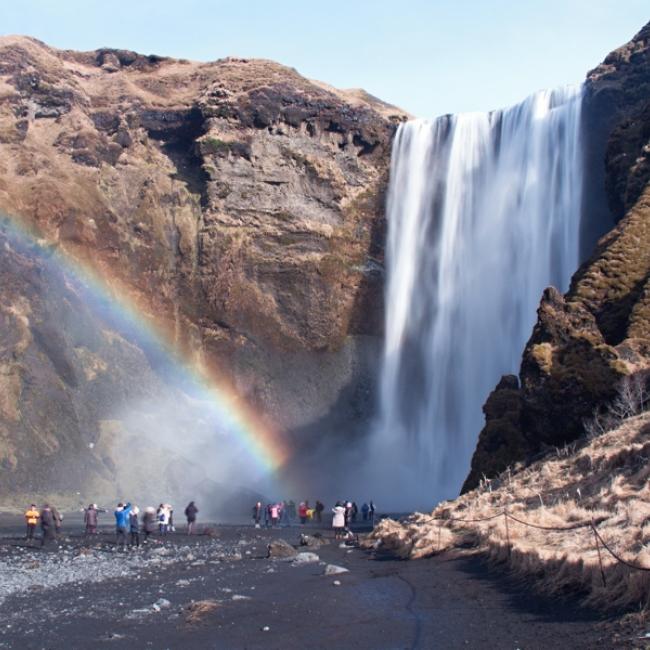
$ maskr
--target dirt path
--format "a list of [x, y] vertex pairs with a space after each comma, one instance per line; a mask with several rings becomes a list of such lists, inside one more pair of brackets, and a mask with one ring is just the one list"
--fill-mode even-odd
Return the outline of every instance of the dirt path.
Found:
[[[371, 559], [365, 552], [340, 548], [333, 543], [316, 550], [322, 561], [348, 567], [349, 573], [324, 577], [324, 564], [293, 566], [289, 562], [264, 558], [267, 542], [279, 536], [295, 543], [299, 528], [270, 531], [241, 527], [221, 527], [217, 539], [171, 535], [164, 544], [152, 543], [146, 551], [116, 554], [111, 547], [112, 536], [106, 532], [83, 557], [79, 557], [80, 539], [73, 536], [63, 549], [24, 551], [15, 538], [0, 541], [0, 571], [12, 571], [28, 589], [14, 589], [0, 605], [0, 648], [40, 649], [101, 648], [284, 648], [454, 649], [458, 648], [523, 649], [613, 647], [610, 630], [597, 615], [565, 602], [534, 597], [527, 588], [489, 571], [480, 558], [442, 557], [410, 562]], [[208, 599], [218, 602], [217, 607], [194, 622], [187, 621], [189, 603]], [[162, 597], [170, 604], [157, 611], [151, 606]], [[56, 586], [56, 575], [76, 579]], [[38, 582], [55, 576], [46, 586]], [[99, 581], [103, 573], [114, 577]]]

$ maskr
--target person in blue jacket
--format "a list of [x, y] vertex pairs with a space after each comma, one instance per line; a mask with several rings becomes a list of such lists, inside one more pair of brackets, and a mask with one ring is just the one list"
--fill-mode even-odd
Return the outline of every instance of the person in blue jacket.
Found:
[[124, 548], [126, 548], [127, 538], [127, 534], [130, 526], [129, 517], [132, 508], [130, 503], [124, 504], [119, 502], [116, 509], [114, 512], [116, 523], [116, 545], [120, 545]]

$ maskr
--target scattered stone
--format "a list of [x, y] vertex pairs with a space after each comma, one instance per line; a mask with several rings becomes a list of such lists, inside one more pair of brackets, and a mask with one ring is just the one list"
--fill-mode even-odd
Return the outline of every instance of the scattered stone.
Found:
[[284, 540], [282, 539], [277, 539], [268, 544], [267, 551], [268, 549], [267, 557], [272, 558], [291, 558], [296, 557], [297, 553], [294, 547]]
[[249, 596], [244, 595], [234, 594], [231, 599], [234, 601], [249, 600], [252, 598]]
[[190, 581], [186, 579], [179, 579], [175, 584], [177, 585], [175, 586], [183, 587], [188, 586], [190, 585]]
[[317, 563], [321, 560], [317, 554], [309, 552], [302, 552], [297, 554], [293, 560], [292, 566], [298, 566], [315, 563]]
[[346, 568], [332, 564], [328, 564], [325, 569], [324, 574], [328, 576], [340, 574], [349, 572], [350, 571]]
[[327, 539], [317, 534], [313, 535], [309, 535], [302, 533], [299, 538], [299, 546], [305, 546], [309, 548], [318, 548], [329, 543]]
[[167, 609], [171, 607], [171, 605], [170, 601], [164, 598], [159, 598], [152, 606], [152, 607], [155, 611], [159, 611], [163, 609]]
[[339, 586], [341, 585], [341, 581], [339, 580], [334, 580], [333, 583], [334, 586]]
[[270, 631], [270, 627], [269, 626], [265, 626], [261, 628], [261, 631], [267, 632]]

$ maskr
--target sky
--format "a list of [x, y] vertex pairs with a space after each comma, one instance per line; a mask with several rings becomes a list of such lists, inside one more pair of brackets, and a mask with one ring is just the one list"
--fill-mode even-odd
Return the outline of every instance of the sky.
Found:
[[303, 75], [342, 88], [360, 88], [417, 116], [430, 118], [441, 114], [468, 111], [485, 111], [510, 105], [541, 88], [578, 82], [612, 50], [628, 41], [650, 18], [650, 0], [356, 0], [319, 2], [307, 0], [129, 0], [0, 0], [0, 33], [30, 35], [56, 47], [90, 51], [105, 46], [204, 61], [230, 56], [269, 58], [297, 69]]

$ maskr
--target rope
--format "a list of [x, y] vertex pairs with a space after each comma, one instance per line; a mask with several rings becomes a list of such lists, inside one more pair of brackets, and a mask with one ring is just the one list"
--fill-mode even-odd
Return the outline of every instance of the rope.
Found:
[[433, 517], [434, 520], [447, 522], [478, 523], [488, 521], [504, 516], [506, 527], [506, 535], [508, 538], [508, 547], [510, 546], [509, 541], [509, 533], [507, 525], [508, 517], [516, 522], [529, 527], [541, 530], [552, 531], [569, 531], [587, 527], [591, 528], [596, 538], [596, 549], [598, 554], [603, 584], [605, 584], [605, 578], [598, 542], [598, 540], [615, 560], [631, 569], [650, 572], [650, 567], [645, 567], [626, 561], [610, 548], [596, 529], [596, 525], [605, 520], [605, 517], [586, 522], [582, 522], [569, 526], [544, 526], [525, 521], [514, 516], [505, 510], [494, 515], [489, 517], [477, 519], [464, 519], [449, 517]]
[[433, 517], [434, 520], [449, 522], [474, 523], [478, 523], [492, 520], [497, 518], [503, 515], [503, 511], [502, 511], [494, 515], [486, 518], [474, 519], [465, 519], [449, 517]]
[[650, 571], [650, 568], [641, 566], [627, 561], [622, 558], [609, 547], [598, 532], [594, 524], [591, 524], [591, 527], [595, 535], [602, 545], [610, 554], [613, 557], [620, 563], [630, 568], [635, 570], [646, 571]]
[[553, 531], [567, 531], [574, 530], [592, 525], [591, 522], [583, 522], [575, 524], [576, 525], [562, 527], [558, 526], [544, 526], [536, 524], [519, 519], [511, 514], [507, 512], [503, 513], [508, 517], [517, 522], [523, 525], [542, 530]]

